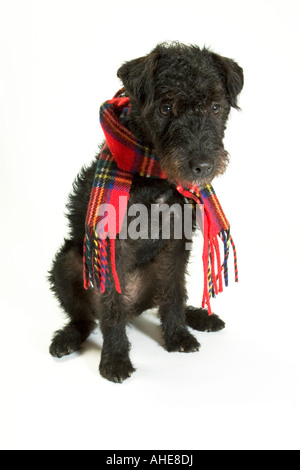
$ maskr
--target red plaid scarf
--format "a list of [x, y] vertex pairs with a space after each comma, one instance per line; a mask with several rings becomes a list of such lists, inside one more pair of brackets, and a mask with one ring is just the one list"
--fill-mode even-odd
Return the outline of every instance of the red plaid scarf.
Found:
[[[107, 221], [111, 220], [109, 236], [110, 246], [111, 270], [116, 290], [121, 294], [121, 288], [115, 263], [115, 239], [121, 230], [127, 207], [132, 180], [135, 174], [147, 177], [166, 179], [166, 174], [161, 170], [160, 162], [155, 153], [138, 141], [122, 123], [122, 118], [130, 110], [130, 99], [123, 94], [124, 89], [119, 91], [113, 99], [106, 102], [100, 107], [100, 122], [105, 135], [106, 141], [100, 154], [90, 198], [86, 220], [86, 233], [84, 243], [84, 288], [95, 287], [103, 293], [109, 287], [109, 273], [107, 257], [108, 251], [108, 243], [106, 229], [101, 223], [105, 214]], [[183, 196], [194, 201], [204, 207], [204, 225], [203, 229], [204, 243], [203, 253], [204, 287], [202, 307], [206, 307], [211, 315], [210, 298], [223, 291], [223, 275], [226, 287], [228, 283], [228, 270], [227, 266], [230, 244], [232, 245], [234, 254], [235, 280], [238, 281], [236, 250], [230, 232], [230, 227], [212, 186], [200, 187], [196, 185], [185, 186], [178, 184], [177, 189]], [[224, 259], [222, 265], [219, 247], [218, 235], [222, 239], [224, 246]]]

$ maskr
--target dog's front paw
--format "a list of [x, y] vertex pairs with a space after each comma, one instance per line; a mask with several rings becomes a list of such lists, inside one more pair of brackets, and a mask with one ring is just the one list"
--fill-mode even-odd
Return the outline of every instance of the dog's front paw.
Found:
[[69, 355], [76, 351], [80, 349], [81, 342], [79, 336], [80, 335], [71, 334], [73, 333], [66, 329], [64, 330], [60, 330], [56, 332], [54, 336], [51, 344], [49, 350], [50, 354], [54, 357], [61, 358], [67, 355]]
[[186, 353], [199, 351], [200, 347], [199, 343], [194, 336], [190, 334], [187, 330], [183, 329], [184, 330], [179, 330], [174, 334], [166, 336], [166, 348], [168, 352], [186, 352]]
[[101, 376], [112, 382], [117, 383], [123, 383], [123, 381], [129, 378], [136, 369], [133, 367], [129, 358], [123, 358], [117, 357], [115, 358], [107, 359], [101, 361], [99, 369]]
[[186, 322], [188, 326], [194, 329], [199, 331], [212, 332], [216, 332], [221, 330], [225, 328], [225, 324], [217, 315], [213, 314], [210, 317], [207, 310], [201, 308], [187, 307], [185, 312], [186, 316]]

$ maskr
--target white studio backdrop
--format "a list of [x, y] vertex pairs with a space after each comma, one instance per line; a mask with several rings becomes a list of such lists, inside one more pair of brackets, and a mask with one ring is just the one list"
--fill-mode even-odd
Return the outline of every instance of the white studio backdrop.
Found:
[[[43, 0], [0, 0], [0, 77], [1, 245], [2, 249], [0, 291], [2, 385], [0, 395], [0, 446], [4, 449], [264, 449], [299, 448], [299, 310], [299, 193], [299, 114], [300, 50], [299, 23], [300, 5], [297, 0], [205, 1], [153, 0], [149, 1]], [[202, 345], [199, 355], [168, 354], [161, 346], [157, 319], [150, 313], [139, 319], [129, 332], [132, 343], [132, 361], [139, 371], [121, 386], [105, 382], [98, 374], [102, 339], [100, 334], [92, 336], [82, 352], [57, 362], [47, 354], [52, 332], [61, 327], [64, 319], [49, 291], [45, 278], [55, 252], [66, 234], [64, 206], [74, 178], [81, 167], [92, 160], [102, 139], [98, 118], [99, 105], [114, 94], [120, 86], [115, 72], [123, 62], [146, 54], [159, 42], [173, 40], [210, 47], [216, 52], [234, 59], [244, 68], [245, 86], [240, 99], [241, 112], [232, 111], [225, 142], [232, 159], [227, 173], [214, 184], [232, 228], [239, 255], [240, 283], [229, 287], [213, 304], [213, 309], [227, 322], [227, 329], [215, 335], [195, 333]], [[189, 288], [191, 302], [198, 306], [202, 296], [201, 239], [195, 246], [190, 267]]]

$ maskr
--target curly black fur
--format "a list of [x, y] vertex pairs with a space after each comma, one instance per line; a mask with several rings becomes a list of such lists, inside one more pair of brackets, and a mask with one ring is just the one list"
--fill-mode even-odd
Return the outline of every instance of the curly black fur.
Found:
[[[55, 333], [50, 349], [52, 356], [61, 357], [76, 351], [100, 321], [104, 341], [100, 367], [101, 376], [115, 382], [122, 382], [134, 372], [129, 356], [130, 345], [126, 333], [126, 325], [137, 315], [149, 308], [158, 307], [167, 351], [193, 352], [199, 350], [200, 344], [188, 330], [187, 326], [202, 331], [217, 331], [225, 327], [224, 323], [215, 315], [208, 317], [207, 311], [186, 306], [187, 298], [185, 276], [189, 255], [185, 248], [186, 239], [156, 240], [116, 240], [116, 262], [122, 291], [122, 295], [113, 290], [101, 294], [93, 289], [86, 291], [83, 286], [82, 269], [82, 260], [85, 218], [97, 162], [98, 155], [90, 167], [82, 169], [75, 181], [68, 205], [68, 216], [71, 232], [54, 259], [49, 278], [52, 289], [69, 319], [67, 326]], [[184, 199], [176, 190], [174, 181], [206, 183], [225, 171], [228, 161], [228, 155], [223, 146], [223, 137], [231, 106], [237, 108], [237, 97], [243, 86], [243, 71], [233, 60], [222, 57], [206, 49], [173, 43], [159, 45], [147, 56], [126, 63], [117, 71], [132, 102], [132, 111], [128, 116], [126, 124], [133, 134], [155, 149], [169, 180], [157, 180], [150, 178], [134, 177], [128, 207], [137, 202], [148, 207], [159, 200], [171, 205], [175, 203], [184, 205]]]

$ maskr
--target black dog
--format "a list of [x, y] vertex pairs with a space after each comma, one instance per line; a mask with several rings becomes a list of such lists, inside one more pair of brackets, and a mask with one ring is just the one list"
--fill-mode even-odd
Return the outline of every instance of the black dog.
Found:
[[[134, 370], [129, 357], [130, 346], [126, 333], [126, 326], [133, 317], [152, 307], [158, 307], [167, 351], [194, 352], [201, 346], [186, 326], [202, 331], [218, 331], [226, 326], [216, 315], [208, 316], [206, 310], [186, 306], [187, 298], [185, 276], [189, 253], [185, 248], [185, 239], [116, 240], [116, 259], [122, 294], [113, 290], [100, 294], [97, 289], [85, 290], [83, 286], [83, 245], [86, 214], [97, 162], [98, 155], [92, 165], [82, 170], [76, 179], [68, 206], [68, 217], [70, 224], [70, 235], [56, 256], [50, 274], [51, 287], [69, 319], [69, 323], [54, 335], [50, 350], [52, 356], [61, 357], [76, 351], [94, 329], [99, 320], [103, 336], [103, 347], [100, 368], [101, 375], [114, 382], [121, 382], [130, 376]], [[128, 207], [138, 202], [150, 208], [151, 204], [160, 201], [170, 205], [175, 203], [183, 205], [185, 200], [176, 190], [175, 181], [196, 182], [201, 185], [209, 183], [217, 176], [224, 173], [228, 162], [228, 155], [222, 143], [231, 106], [237, 108], [237, 98], [243, 86], [243, 71], [233, 60], [222, 57], [206, 49], [174, 43], [158, 45], [148, 56], [125, 63], [119, 70], [118, 74], [131, 101], [132, 108], [125, 124], [134, 135], [155, 151], [168, 178], [164, 180], [134, 176]]]

